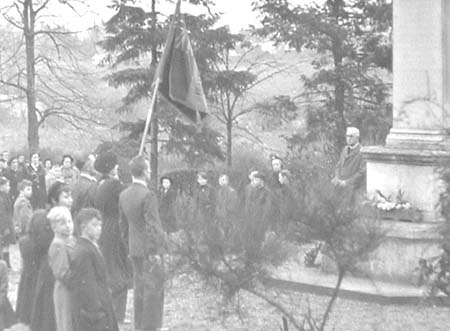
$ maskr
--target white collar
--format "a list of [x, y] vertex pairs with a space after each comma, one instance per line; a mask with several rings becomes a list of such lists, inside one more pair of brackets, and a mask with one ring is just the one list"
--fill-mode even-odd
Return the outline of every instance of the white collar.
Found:
[[356, 149], [358, 146], [359, 148], [360, 143], [359, 142], [354, 145], [353, 146], [347, 145], [351, 150]]
[[133, 178], [132, 177], [132, 182], [138, 184], [140, 184], [146, 187], [147, 189], [147, 184], [144, 180]]

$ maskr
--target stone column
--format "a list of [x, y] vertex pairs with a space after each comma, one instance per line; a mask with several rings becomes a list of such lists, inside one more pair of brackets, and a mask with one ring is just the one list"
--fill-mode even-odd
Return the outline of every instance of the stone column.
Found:
[[399, 188], [405, 192], [405, 197], [415, 206], [423, 210], [425, 221], [438, 221], [439, 216], [436, 210], [440, 189], [436, 168], [442, 159], [450, 155], [450, 139], [447, 131], [450, 127], [450, 33], [449, 28], [450, 0], [394, 0], [393, 34], [394, 38], [393, 65], [393, 101], [394, 123], [384, 147], [367, 147], [364, 151], [368, 160], [367, 185], [369, 195], [378, 189], [387, 194], [396, 194]]
[[393, 228], [388, 234], [387, 242], [383, 244], [368, 265], [372, 274], [393, 280], [404, 280], [410, 278], [421, 257], [425, 258], [437, 253], [438, 226], [441, 220], [438, 207], [439, 197], [442, 187], [437, 170], [440, 163], [450, 157], [450, 140], [448, 135], [450, 107], [450, 0], [393, 0], [394, 15], [393, 20], [393, 103], [394, 121], [385, 146], [373, 146], [362, 149], [367, 161], [367, 192], [370, 196], [378, 189], [384, 194], [395, 196], [400, 189], [404, 192], [404, 197], [423, 212], [423, 223], [383, 222], [385, 229]]

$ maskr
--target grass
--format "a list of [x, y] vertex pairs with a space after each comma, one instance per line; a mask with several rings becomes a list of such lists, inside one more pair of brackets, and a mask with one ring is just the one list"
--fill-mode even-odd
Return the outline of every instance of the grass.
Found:
[[[164, 327], [171, 331], [274, 331], [281, 330], [281, 315], [264, 302], [244, 293], [234, 300], [234, 305], [224, 303], [221, 296], [213, 289], [207, 287], [194, 275], [182, 275], [174, 279], [167, 287], [164, 320]], [[413, 305], [383, 305], [370, 302], [363, 302], [344, 299], [338, 299], [330, 320], [328, 330], [357, 331], [427, 331], [448, 330], [450, 325], [450, 307], [434, 307], [423, 304]], [[299, 315], [303, 313], [310, 307], [314, 315], [320, 316], [329, 298], [325, 296], [298, 293], [286, 293], [278, 292], [278, 299]], [[12, 246], [11, 250], [13, 269], [10, 274], [9, 297], [14, 307], [20, 266], [20, 257], [16, 246]], [[132, 290], [128, 299], [126, 324], [121, 325], [121, 331], [132, 331]], [[240, 309], [236, 310], [236, 303]]]

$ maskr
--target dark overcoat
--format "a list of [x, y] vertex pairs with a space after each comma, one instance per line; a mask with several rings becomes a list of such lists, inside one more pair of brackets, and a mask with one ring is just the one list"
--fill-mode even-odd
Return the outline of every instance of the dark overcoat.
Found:
[[149, 255], [157, 254], [164, 243], [165, 236], [161, 224], [157, 199], [155, 194], [145, 186], [139, 183], [132, 183], [129, 187], [120, 194], [119, 204], [120, 210], [120, 219], [123, 238], [128, 243], [129, 257], [146, 257]]
[[177, 193], [175, 189], [171, 187], [167, 190], [161, 187], [159, 193], [159, 212], [162, 225], [165, 231], [169, 233], [177, 231], [176, 208], [176, 203]]
[[87, 178], [81, 174], [77, 180], [73, 183], [72, 188], [72, 197], [73, 201], [71, 211], [74, 218], [82, 208], [86, 208], [95, 207], [95, 198], [97, 183], [94, 179]]
[[101, 212], [102, 218], [102, 229], [99, 241], [99, 246], [104, 257], [108, 274], [109, 285], [114, 293], [118, 293], [128, 289], [131, 284], [131, 266], [128, 258], [126, 245], [121, 235], [119, 223], [119, 196], [124, 187], [119, 180], [111, 178], [105, 178], [100, 181], [95, 194], [94, 205]]
[[208, 184], [206, 185], [197, 185], [194, 194], [194, 205], [195, 215], [198, 223], [203, 225], [204, 224], [208, 225], [212, 223], [215, 217], [216, 199], [216, 192], [214, 188]]
[[[19, 246], [22, 262], [22, 270], [18, 287], [16, 306], [16, 313], [18, 321], [28, 325], [30, 324], [32, 309], [32, 299], [35, 292], [38, 270], [38, 256], [34, 242], [30, 234], [28, 234], [19, 240]], [[30, 224], [30, 230], [34, 231], [32, 228], [33, 224]]]
[[119, 331], [112, 304], [112, 299], [108, 287], [107, 270], [105, 262], [99, 249], [90, 241], [82, 237], [78, 240], [73, 252], [71, 263], [71, 272], [67, 279], [67, 285], [70, 291], [72, 300], [74, 331]]
[[358, 144], [355, 148], [350, 148], [347, 146], [344, 147], [341, 153], [340, 158], [336, 167], [335, 172], [335, 178], [346, 181], [349, 187], [353, 189], [361, 189], [365, 184], [365, 173], [366, 169], [365, 164], [361, 151], [361, 145]]
[[238, 207], [238, 196], [236, 191], [230, 186], [221, 186], [217, 191], [216, 215], [220, 219], [228, 220], [231, 217], [235, 217]]
[[47, 211], [43, 210], [35, 211], [32, 219], [35, 229], [32, 235], [35, 245], [35, 251], [37, 255], [38, 265], [38, 270], [34, 297], [29, 299], [32, 301], [31, 328], [32, 331], [56, 331], [56, 327], [53, 296], [54, 284], [54, 277], [48, 261], [48, 250], [54, 236], [49, 220], [47, 218]]
[[9, 194], [4, 192], [0, 192], [0, 231], [1, 245], [9, 245], [15, 243], [15, 232], [13, 220], [13, 205]]
[[45, 170], [40, 164], [36, 169], [29, 165], [26, 168], [26, 178], [32, 182], [32, 195], [30, 200], [33, 210], [46, 208], [47, 198], [47, 193], [45, 177]]
[[272, 212], [272, 201], [273, 201], [271, 193], [264, 185], [263, 187], [253, 188], [249, 189], [245, 204], [245, 224], [244, 229], [245, 239], [244, 243], [247, 245], [247, 249], [253, 250], [258, 249], [264, 240], [266, 231], [270, 223]]

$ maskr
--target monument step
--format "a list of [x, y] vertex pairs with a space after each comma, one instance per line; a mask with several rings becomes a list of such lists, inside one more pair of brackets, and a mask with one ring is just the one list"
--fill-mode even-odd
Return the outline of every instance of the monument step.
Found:
[[[343, 280], [338, 297], [356, 300], [374, 302], [382, 304], [414, 304], [427, 303], [439, 306], [448, 306], [450, 303], [450, 299], [441, 293], [434, 297], [425, 297], [422, 288], [412, 285], [379, 281], [366, 278], [356, 277], [349, 274]], [[321, 295], [331, 295], [337, 282], [337, 275], [324, 272], [316, 268], [301, 268], [296, 270], [286, 269], [278, 269], [271, 277], [266, 280], [266, 284], [275, 287]]]

